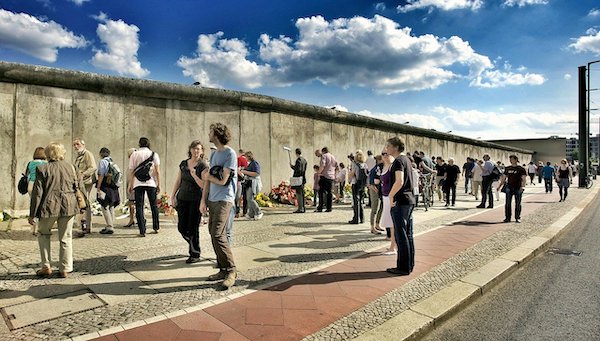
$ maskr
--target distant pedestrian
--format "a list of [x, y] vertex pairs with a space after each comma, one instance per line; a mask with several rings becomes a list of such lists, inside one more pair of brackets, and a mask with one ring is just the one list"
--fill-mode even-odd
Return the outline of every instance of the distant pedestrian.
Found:
[[387, 269], [386, 272], [398, 275], [409, 275], [413, 270], [415, 262], [415, 250], [413, 236], [413, 213], [415, 205], [415, 197], [413, 193], [414, 182], [417, 181], [413, 176], [411, 163], [407, 156], [403, 154], [405, 147], [404, 143], [398, 136], [388, 139], [386, 147], [386, 152], [394, 157], [395, 159], [391, 167], [393, 185], [390, 192], [392, 216], [394, 224], [394, 229], [396, 240], [398, 247], [396, 267]]
[[487, 153], [483, 157], [484, 162], [482, 166], [482, 199], [481, 204], [476, 207], [479, 208], [486, 208], [486, 202], [489, 197], [489, 200], [487, 208], [493, 208], [494, 199], [492, 192], [492, 184], [495, 179], [492, 173], [494, 170], [494, 164], [490, 161], [490, 157]]
[[436, 170], [435, 184], [434, 182], [436, 193], [437, 191], [439, 201], [442, 201], [443, 186], [444, 182], [444, 177], [446, 169], [446, 165], [447, 166], [442, 157], [438, 156], [436, 159], [436, 163], [435, 172]]
[[260, 165], [251, 151], [247, 151], [245, 154], [249, 162], [248, 166], [240, 171], [246, 178], [245, 182], [246, 192], [246, 197], [244, 198], [248, 203], [248, 211], [247, 218], [253, 220], [259, 220], [264, 216], [256, 200], [256, 197], [262, 189], [262, 183], [260, 175], [261, 171]]
[[370, 193], [372, 200], [370, 216], [371, 234], [375, 231], [381, 231], [380, 224], [382, 213], [383, 208], [381, 192], [381, 182], [380, 177], [381, 173], [381, 169], [383, 165], [382, 155], [377, 155], [375, 158], [376, 162], [376, 166], [372, 168], [369, 172], [368, 190]]
[[448, 163], [445, 169], [444, 180], [444, 188], [446, 204], [444, 205], [447, 207], [450, 205], [455, 207], [456, 197], [456, 188], [460, 174], [461, 170], [458, 166], [454, 164], [454, 160], [451, 156], [448, 160]]
[[[377, 164], [374, 156], [372, 151], [368, 149], [367, 154], [366, 163], [367, 171], [370, 172], [376, 165]], [[366, 206], [367, 207], [371, 207], [372, 203], [371, 192], [367, 190], [368, 202]]]
[[553, 187], [553, 182], [556, 176], [555, 173], [555, 168], [551, 166], [551, 162], [547, 162], [542, 171], [544, 180], [546, 193], [552, 193]]
[[[129, 189], [129, 179], [126, 179], [126, 185], [125, 189], [128, 201], [127, 200], [127, 205], [129, 212], [129, 222], [123, 227], [130, 227], [134, 225], [135, 223], [135, 193], [134, 191]], [[128, 160], [130, 159], [132, 154], [136, 151], [136, 148], [131, 148], [127, 150], [128, 156]]]
[[36, 177], [36, 171], [38, 166], [47, 163], [45, 153], [45, 147], [37, 147], [34, 151], [33, 160], [29, 161], [27, 165], [26, 174], [28, 178], [28, 192], [31, 197], [31, 194]]
[[102, 209], [106, 225], [99, 233], [102, 234], [114, 234], [114, 224], [116, 220], [115, 213], [115, 209], [120, 203], [120, 197], [118, 184], [113, 181], [112, 175], [110, 172], [111, 166], [114, 162], [110, 156], [110, 150], [106, 147], [102, 147], [99, 152], [100, 159], [98, 166], [98, 178], [96, 186], [97, 192], [97, 200]]
[[317, 206], [319, 201], [319, 182], [320, 178], [319, 169], [319, 165], [313, 165], [313, 172], [314, 170], [313, 177], [313, 206]]
[[209, 188], [203, 192], [200, 210], [202, 214], [210, 211], [208, 227], [214, 251], [216, 256], [219, 272], [208, 277], [210, 281], [223, 280], [222, 286], [227, 289], [235, 284], [237, 277], [236, 268], [230, 244], [227, 238], [227, 223], [234, 208], [235, 198], [235, 188], [237, 181], [237, 157], [235, 152], [228, 144], [232, 136], [229, 128], [221, 123], [211, 124], [209, 131], [209, 141], [215, 145], [216, 149], [211, 155], [209, 163], [211, 168], [203, 171], [201, 177], [205, 181], [204, 189]]
[[200, 140], [195, 140], [190, 143], [187, 153], [188, 158], [180, 162], [179, 167], [171, 196], [172, 204], [177, 210], [178, 222], [178, 230], [182, 237], [188, 245], [188, 258], [185, 262], [188, 264], [199, 262], [201, 253], [199, 235], [199, 229], [202, 222], [202, 216], [200, 212], [200, 204], [205, 183], [201, 176], [202, 172], [209, 167], [207, 162], [204, 159], [204, 148]]
[[473, 172], [472, 170], [473, 177], [472, 180], [472, 192], [475, 197], [475, 201], [479, 200], [479, 195], [481, 194], [482, 190], [482, 170], [483, 172], [482, 166], [483, 162], [480, 160], [478, 160], [474, 162]]
[[339, 169], [337, 174], [336, 175], [336, 183], [339, 188], [338, 191], [337, 203], [345, 203], [344, 194], [345, 187], [347, 179], [348, 172], [346, 167], [344, 163], [340, 162], [338, 166], [339, 166]]
[[333, 195], [332, 191], [335, 178], [335, 167], [337, 166], [337, 162], [334, 156], [329, 151], [327, 147], [323, 147], [321, 150], [321, 158], [319, 166], [319, 172], [320, 176], [319, 183], [319, 203], [316, 212], [322, 212], [325, 207], [325, 212], [331, 212], [332, 210]]
[[543, 179], [543, 169], [544, 165], [542, 161], [539, 161], [537, 166], [537, 170], [538, 182], [539, 183], [541, 184]]
[[139, 231], [139, 237], [146, 237], [146, 219], [144, 215], [144, 199], [147, 195], [152, 215], [152, 226], [155, 234], [160, 230], [159, 216], [159, 212], [157, 204], [157, 194], [160, 193], [160, 159], [158, 154], [150, 149], [150, 140], [144, 136], [139, 139], [139, 149], [132, 154], [129, 161], [128, 184], [128, 190], [135, 192], [136, 215]]
[[563, 159], [558, 169], [557, 174], [557, 182], [559, 189], [560, 198], [559, 202], [562, 202], [566, 200], [568, 193], [568, 189], [572, 181], [572, 170], [569, 166], [566, 159]]
[[351, 224], [362, 224], [364, 221], [364, 213], [363, 200], [368, 177], [367, 172], [368, 174], [367, 166], [365, 162], [365, 156], [362, 150], [356, 150], [355, 160], [352, 164], [352, 167], [349, 173], [349, 180], [352, 186], [353, 210], [353, 218], [348, 222]]
[[245, 198], [246, 196], [246, 188], [244, 185], [245, 180], [245, 176], [239, 172], [240, 170], [247, 167], [249, 163], [247, 158], [246, 158], [244, 150], [240, 148], [237, 159], [238, 165], [238, 180], [236, 188], [236, 192], [235, 217], [245, 216], [247, 212], [247, 202]]
[[[462, 175], [464, 178], [464, 186], [465, 194], [470, 193], [472, 194], [472, 178], [473, 174], [472, 173], [474, 165], [474, 161], [471, 157], [467, 157], [466, 161], [463, 165], [462, 170]], [[471, 192], [469, 192], [469, 184], [471, 184]]]
[[305, 204], [304, 187], [306, 183], [306, 178], [307, 160], [302, 156], [302, 152], [300, 148], [295, 149], [296, 160], [294, 164], [290, 164], [290, 166], [293, 170], [293, 177], [302, 177], [302, 185], [298, 186], [291, 187], [295, 190], [298, 208], [294, 213], [304, 213], [306, 209], [305, 208]]
[[531, 185], [535, 185], [534, 181], [533, 181], [537, 171], [537, 168], [533, 161], [530, 161], [528, 166], [527, 168], [527, 172], [529, 176]]
[[517, 155], [511, 155], [509, 158], [511, 165], [506, 167], [498, 186], [498, 191], [503, 185], [504, 187], [503, 191], [506, 195], [505, 210], [505, 217], [504, 222], [510, 222], [512, 213], [512, 198], [515, 197], [515, 222], [520, 223], [522, 207], [521, 204], [523, 192], [527, 182], [527, 171], [517, 163], [519, 162]]
[[[86, 149], [84, 140], [80, 138], [76, 138], [73, 142], [73, 147], [75, 150], [76, 154], [74, 163], [79, 175], [82, 177], [85, 187], [80, 190], [87, 192], [86, 195], [89, 198], [93, 187], [96, 181], [95, 172], [96, 174], [96, 162], [93, 153]], [[75, 232], [77, 237], [83, 237], [87, 234], [91, 233], [92, 227], [92, 209], [89, 204], [86, 209], [84, 218], [80, 220], [76, 218], [75, 225], [80, 227], [80, 231]]]

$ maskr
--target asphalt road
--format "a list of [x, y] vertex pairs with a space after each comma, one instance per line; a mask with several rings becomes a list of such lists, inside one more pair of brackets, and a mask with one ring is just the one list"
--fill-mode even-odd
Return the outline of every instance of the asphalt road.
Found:
[[586, 211], [573, 221], [568, 229], [550, 248], [581, 251], [581, 256], [558, 254], [546, 252], [532, 259], [497, 286], [460, 312], [423, 337], [423, 340], [594, 340], [600, 340], [600, 196], [596, 196]]

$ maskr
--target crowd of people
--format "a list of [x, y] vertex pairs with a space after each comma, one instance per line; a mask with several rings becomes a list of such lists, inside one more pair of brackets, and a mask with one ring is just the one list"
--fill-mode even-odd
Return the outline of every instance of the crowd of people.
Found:
[[[385, 253], [398, 255], [396, 265], [386, 271], [398, 275], [410, 275], [414, 266], [413, 214], [425, 185], [430, 187], [446, 207], [455, 206], [457, 188], [460, 178], [464, 177], [464, 191], [481, 201], [477, 208], [493, 208], [500, 192], [506, 193], [505, 222], [512, 220], [512, 197], [515, 201], [514, 219], [521, 222], [521, 200], [528, 177], [531, 185], [537, 174], [539, 183], [544, 182], [546, 193], [552, 193], [554, 181], [559, 185], [560, 201], [566, 200], [574, 171], [565, 159], [555, 166], [539, 164], [520, 165], [516, 154], [509, 157], [510, 165], [506, 166], [498, 160], [495, 164], [487, 153], [480, 160], [469, 157], [460, 169], [454, 158], [430, 157], [423, 152], [405, 153], [405, 144], [399, 137], [391, 137], [380, 154], [358, 150], [347, 156], [348, 164], [339, 163], [326, 146], [314, 152], [319, 162], [313, 166], [313, 183], [315, 212], [332, 212], [334, 200], [343, 203], [346, 183], [350, 184], [353, 214], [348, 224], [365, 224], [365, 207], [370, 207], [369, 223], [371, 234], [385, 234], [391, 244]], [[124, 178], [130, 215], [127, 227], [137, 224], [140, 237], [146, 237], [147, 223], [144, 211], [144, 202], [147, 197], [151, 213], [153, 233], [158, 234], [160, 229], [157, 195], [161, 189], [160, 156], [151, 149], [149, 138], [141, 137], [137, 148], [128, 149], [128, 164], [123, 175], [112, 159], [108, 147], [100, 148], [98, 164], [81, 137], [72, 141], [76, 159], [73, 164], [64, 160], [67, 151], [59, 142], [36, 148], [27, 168], [31, 201], [29, 220], [34, 234], [38, 236], [42, 267], [36, 273], [40, 276], [52, 275], [50, 248], [51, 227], [57, 222], [59, 238], [59, 276], [65, 278], [73, 269], [72, 236], [75, 225], [77, 237], [83, 237], [92, 231], [90, 196], [94, 185], [106, 224], [99, 233], [109, 235], [114, 233], [116, 208], [121, 202], [119, 190]], [[208, 160], [205, 154], [206, 146], [199, 140], [192, 141], [186, 151], [187, 157], [180, 162], [171, 195], [171, 204], [178, 212], [178, 231], [188, 245], [188, 264], [201, 261], [199, 229], [205, 216], [220, 272], [208, 277], [213, 281], [221, 280], [225, 289], [233, 286], [238, 278], [231, 248], [231, 235], [234, 218], [242, 216], [252, 220], [260, 220], [264, 215], [255, 198], [262, 188], [260, 164], [252, 152], [240, 149], [238, 154], [230, 147], [231, 133], [226, 125], [218, 123], [210, 126], [208, 140], [213, 145]], [[289, 159], [298, 208], [292, 213], [305, 213], [307, 203], [304, 195], [308, 164], [300, 148], [295, 148], [295, 160]], [[81, 208], [77, 199], [77, 191], [84, 196], [88, 204]]]

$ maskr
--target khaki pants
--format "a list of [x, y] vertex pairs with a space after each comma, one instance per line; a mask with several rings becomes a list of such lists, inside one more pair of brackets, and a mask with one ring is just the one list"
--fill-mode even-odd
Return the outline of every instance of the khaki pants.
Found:
[[209, 212], [209, 218], [208, 225], [212, 243], [216, 255], [218, 268], [229, 272], [235, 271], [235, 264], [230, 246], [227, 237], [227, 233], [226, 229], [227, 223], [230, 218], [230, 213], [233, 208], [233, 204], [230, 202], [221, 201], [215, 202], [207, 201], [207, 204]]
[[63, 217], [59, 217], [41, 218], [38, 223], [38, 241], [41, 258], [41, 265], [44, 267], [51, 268], [51, 229], [56, 221], [58, 224], [59, 253], [59, 270], [65, 272], [73, 272], [72, 241], [72, 229], [75, 216], [65, 216]]

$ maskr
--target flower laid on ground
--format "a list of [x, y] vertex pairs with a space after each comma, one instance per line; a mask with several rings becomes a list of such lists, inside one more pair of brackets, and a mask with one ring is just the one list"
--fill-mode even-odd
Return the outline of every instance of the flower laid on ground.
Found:
[[272, 201], [283, 204], [294, 204], [296, 199], [296, 195], [294, 190], [290, 186], [288, 181], [282, 181], [277, 187], [273, 187], [269, 195]]
[[274, 207], [274, 205], [270, 198], [266, 194], [262, 193], [260, 193], [256, 196], [256, 200], [259, 206], [262, 207]]
[[92, 212], [92, 215], [97, 216], [101, 216], [102, 214], [102, 208], [100, 204], [96, 201], [94, 201], [90, 203]]
[[344, 194], [346, 195], [350, 195], [351, 197], [352, 193], [352, 185], [348, 183], [346, 183], [344, 187]]
[[169, 194], [165, 192], [165, 193], [161, 194], [159, 198], [157, 200], [157, 205], [160, 213], [164, 213], [166, 215], [171, 215], [175, 212], [173, 208], [170, 204], [170, 198]]

